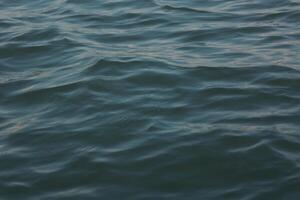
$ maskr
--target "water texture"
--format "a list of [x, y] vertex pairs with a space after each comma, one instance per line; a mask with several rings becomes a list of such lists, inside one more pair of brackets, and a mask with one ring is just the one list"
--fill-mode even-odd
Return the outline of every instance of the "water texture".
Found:
[[198, 199], [217, 200], [221, 199], [238, 200], [300, 200], [300, 1], [296, 0], [186, 0], [33, 0], [0, 0], [0, 199], [28, 199], [32, 200], [65, 199], [153, 200], [176, 199], [194, 200]]

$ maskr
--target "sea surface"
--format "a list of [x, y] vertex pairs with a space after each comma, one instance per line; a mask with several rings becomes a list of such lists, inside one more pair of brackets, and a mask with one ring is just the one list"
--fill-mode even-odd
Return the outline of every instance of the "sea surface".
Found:
[[54, 199], [87, 200], [91, 199], [118, 200], [300, 200], [300, 0], [94, 0], [0, 0], [0, 200], [50, 200]]

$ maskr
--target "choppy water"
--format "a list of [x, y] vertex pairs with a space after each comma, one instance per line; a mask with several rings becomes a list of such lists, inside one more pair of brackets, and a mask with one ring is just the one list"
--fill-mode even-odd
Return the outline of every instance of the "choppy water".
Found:
[[272, 200], [281, 199], [300, 200], [300, 17], [300, 2], [296, 0], [215, 0], [207, 1], [187, 0], [51, 0], [0, 0], [0, 199], [120, 199], [124, 200], [169, 199], [189, 199]]

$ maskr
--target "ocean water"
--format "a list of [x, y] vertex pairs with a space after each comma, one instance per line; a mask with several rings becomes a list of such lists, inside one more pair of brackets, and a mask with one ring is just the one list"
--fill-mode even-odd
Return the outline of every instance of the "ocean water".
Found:
[[33, 0], [0, 0], [0, 200], [22, 199], [39, 200], [62, 199], [148, 200], [199, 200], [296, 200], [300, 199], [300, 0], [294, 0], [185, 0]]

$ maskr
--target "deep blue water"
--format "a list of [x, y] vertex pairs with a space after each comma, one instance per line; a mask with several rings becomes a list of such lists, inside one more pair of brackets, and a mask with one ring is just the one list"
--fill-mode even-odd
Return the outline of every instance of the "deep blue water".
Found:
[[185, 0], [0, 0], [0, 199], [25, 199], [36, 200], [65, 199], [150, 200], [200, 200], [300, 200], [300, 0]]

